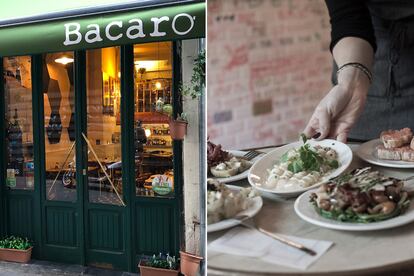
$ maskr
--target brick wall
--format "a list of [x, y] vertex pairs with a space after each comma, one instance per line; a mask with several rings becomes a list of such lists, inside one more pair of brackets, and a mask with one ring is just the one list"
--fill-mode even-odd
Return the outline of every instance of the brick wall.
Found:
[[295, 140], [303, 129], [311, 115], [315, 106], [331, 86], [330, 81], [332, 58], [329, 51], [330, 33], [329, 17], [323, 0], [208, 0], [208, 134], [212, 142], [219, 143], [229, 149], [238, 149], [286, 143]]

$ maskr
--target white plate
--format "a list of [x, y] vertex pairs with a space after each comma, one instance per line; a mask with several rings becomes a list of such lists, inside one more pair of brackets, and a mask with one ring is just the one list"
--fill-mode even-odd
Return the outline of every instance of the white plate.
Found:
[[[214, 177], [212, 176], [208, 178], [210, 178], [214, 179], [222, 183], [228, 183], [238, 181], [247, 178], [248, 174], [250, 169], [248, 169], [243, 172], [239, 174], [229, 177], [224, 178]], [[248, 153], [247, 151], [227, 150], [230, 154], [236, 157], [241, 157]], [[260, 155], [249, 161], [253, 164], [263, 156], [264, 155]]]
[[289, 144], [278, 148], [266, 154], [251, 167], [248, 177], [249, 183], [255, 188], [261, 191], [275, 194], [284, 197], [291, 197], [296, 196], [306, 191], [316, 187], [329, 180], [330, 179], [339, 175], [346, 170], [352, 161], [352, 150], [346, 145], [335, 140], [326, 139], [321, 141], [310, 140], [309, 142], [311, 146], [320, 145], [324, 147], [330, 147], [338, 153], [338, 161], [340, 166], [337, 169], [333, 170], [320, 179], [322, 180], [309, 187], [289, 190], [283, 189], [268, 189], [263, 187], [269, 175], [268, 170], [272, 168], [280, 159], [282, 155], [292, 148], [298, 148], [303, 145], [302, 141]]
[[[251, 218], [252, 217], [253, 217], [261, 210], [263, 203], [261, 196], [257, 196], [255, 197], [250, 199], [249, 206], [246, 210], [242, 211], [237, 214], [238, 216], [242, 215], [246, 215]], [[240, 221], [235, 219], [230, 218], [211, 224], [208, 225], [207, 230], [208, 233], [227, 229], [236, 226], [240, 224]], [[227, 185], [228, 188], [233, 191], [239, 191], [243, 188], [241, 187], [231, 185]]]
[[342, 222], [325, 218], [318, 214], [311, 202], [309, 202], [309, 195], [316, 190], [310, 190], [298, 197], [295, 202], [294, 207], [296, 214], [302, 219], [312, 224], [326, 228], [338, 230], [353, 231], [367, 231], [387, 229], [396, 227], [404, 225], [410, 223], [414, 221], [414, 204], [411, 203], [409, 207], [404, 214], [390, 219], [378, 222], [366, 223], [358, 223]]
[[367, 162], [372, 164], [386, 167], [397, 168], [414, 168], [414, 162], [398, 161], [379, 159], [377, 156], [376, 151], [376, 147], [382, 143], [379, 139], [375, 139], [362, 144], [359, 146], [356, 152], [359, 157], [363, 160]]

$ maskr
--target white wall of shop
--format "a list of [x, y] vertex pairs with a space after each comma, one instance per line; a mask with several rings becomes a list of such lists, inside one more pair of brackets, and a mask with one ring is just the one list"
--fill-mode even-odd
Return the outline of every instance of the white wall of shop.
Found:
[[[185, 251], [193, 254], [200, 255], [200, 230], [199, 226], [200, 218], [200, 185], [199, 181], [201, 172], [199, 164], [200, 156], [200, 143], [205, 143], [204, 138], [200, 140], [199, 131], [199, 101], [185, 97], [183, 103], [183, 111], [187, 114], [188, 124], [187, 134], [184, 140], [183, 146], [184, 188], [184, 205], [185, 227]], [[184, 83], [189, 83], [191, 78], [194, 60], [198, 55], [198, 40], [184, 40], [182, 46], [182, 57], [183, 79]]]

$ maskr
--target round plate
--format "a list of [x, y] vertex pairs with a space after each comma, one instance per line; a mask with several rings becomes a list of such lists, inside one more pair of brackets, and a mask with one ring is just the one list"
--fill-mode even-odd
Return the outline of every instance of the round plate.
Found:
[[311, 140], [307, 142], [312, 146], [319, 145], [325, 147], [330, 147], [338, 153], [338, 161], [340, 165], [337, 169], [333, 170], [321, 178], [321, 181], [309, 187], [289, 190], [283, 189], [283, 190], [263, 188], [269, 174], [267, 170], [273, 168], [274, 164], [280, 160], [281, 156], [290, 149], [294, 148], [298, 148], [304, 144], [301, 142], [296, 142], [278, 148], [266, 154], [251, 167], [248, 177], [249, 183], [255, 188], [261, 191], [275, 194], [284, 197], [291, 197], [296, 196], [306, 191], [316, 187], [329, 180], [330, 179], [339, 175], [346, 170], [352, 161], [352, 150], [346, 145], [335, 140], [327, 139], [320, 141]]
[[359, 146], [356, 152], [359, 157], [363, 160], [369, 163], [380, 166], [395, 168], [414, 168], [414, 162], [398, 161], [379, 159], [377, 156], [376, 151], [376, 147], [382, 143], [379, 139], [375, 139], [362, 144]]
[[[212, 176], [208, 178], [211, 178], [222, 183], [228, 183], [238, 181], [247, 178], [248, 174], [250, 169], [248, 169], [243, 172], [239, 174], [230, 177], [222, 178]], [[247, 151], [228, 150], [227, 152], [236, 157], [240, 157], [244, 156], [247, 152]], [[262, 155], [260, 155], [249, 161], [253, 164], [258, 160], [260, 159]]]
[[338, 230], [353, 231], [369, 231], [387, 229], [393, 228], [404, 225], [410, 223], [414, 221], [414, 204], [411, 204], [404, 214], [390, 219], [378, 222], [366, 223], [358, 223], [342, 222], [325, 218], [318, 214], [311, 203], [309, 201], [310, 194], [316, 190], [311, 190], [304, 193], [296, 199], [294, 206], [295, 211], [298, 216], [302, 219], [312, 224], [326, 228]]
[[[237, 216], [246, 215], [251, 218], [252, 217], [253, 217], [261, 210], [263, 203], [261, 196], [256, 196], [250, 200], [248, 208], [238, 213]], [[227, 229], [236, 226], [240, 224], [239, 220], [229, 218], [229, 219], [222, 220], [218, 222], [211, 224], [208, 225], [207, 230], [208, 233]], [[239, 191], [243, 188], [241, 187], [231, 185], [227, 185], [228, 188], [233, 191]]]

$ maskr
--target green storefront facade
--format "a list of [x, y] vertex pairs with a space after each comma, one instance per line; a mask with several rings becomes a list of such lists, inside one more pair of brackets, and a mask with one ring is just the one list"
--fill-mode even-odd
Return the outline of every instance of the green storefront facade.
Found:
[[[178, 255], [183, 243], [183, 178], [182, 141], [169, 140], [167, 119], [153, 110], [159, 99], [171, 104], [174, 116], [181, 113], [182, 106], [179, 88], [182, 78], [182, 41], [192, 39], [202, 39], [205, 35], [205, 3], [200, 1], [148, 1], [144, 4], [111, 6], [103, 0], [104, 8], [76, 10], [72, 13], [61, 12], [51, 16], [23, 16], [0, 21], [0, 90], [0, 158], [0, 236], [15, 235], [27, 237], [34, 242], [33, 258], [132, 271], [136, 271], [140, 256], [163, 252]], [[169, 194], [158, 194], [148, 186], [164, 177], [170, 190]]]

